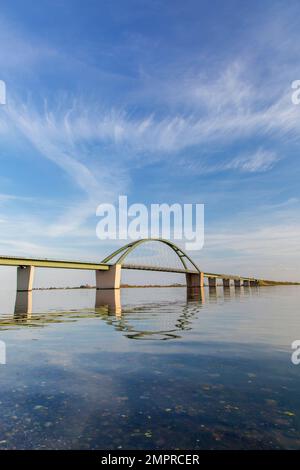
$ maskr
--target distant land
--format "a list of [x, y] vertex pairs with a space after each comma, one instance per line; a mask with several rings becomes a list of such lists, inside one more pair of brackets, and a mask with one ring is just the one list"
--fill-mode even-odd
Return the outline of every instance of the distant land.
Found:
[[282, 281], [263, 280], [259, 280], [259, 286], [268, 286], [285, 285], [300, 285], [300, 282]]
[[[176, 284], [171, 284], [161, 285], [157, 284], [139, 285], [122, 284], [120, 288], [167, 288], [186, 287], [185, 284], [174, 283]], [[296, 285], [300, 285], [300, 282], [283, 281], [263, 280], [259, 280], [257, 285], [262, 287], [273, 286], [286, 286], [290, 285], [292, 286]], [[34, 288], [33, 290], [63, 290], [86, 289], [96, 289], [96, 286], [85, 284], [87, 285], [82, 285], [75, 287], [60, 287], [38, 288]], [[209, 286], [205, 284], [205, 288]], [[222, 286], [222, 284], [219, 285]]]

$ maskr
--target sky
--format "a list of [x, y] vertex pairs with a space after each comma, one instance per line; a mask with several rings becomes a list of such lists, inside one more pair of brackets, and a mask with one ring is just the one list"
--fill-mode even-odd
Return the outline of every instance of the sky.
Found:
[[[300, 78], [299, 42], [300, 38], [300, 6], [298, 1], [279, 1], [129, 0], [69, 0], [33, 1], [11, 0], [0, 5], [0, 79], [6, 82], [8, 103], [0, 108], [0, 253], [4, 254], [99, 261], [122, 243], [96, 238], [96, 209], [99, 203], [116, 203], [120, 195], [127, 195], [129, 203], [205, 203], [205, 242], [203, 250], [189, 253], [205, 271], [224, 272], [281, 280], [300, 280], [300, 159], [300, 105], [293, 104], [291, 83]], [[39, 273], [38, 285], [61, 282], [65, 274], [46, 271]], [[4, 284], [16, 274], [13, 268], [0, 268], [0, 278]], [[79, 273], [69, 273], [68, 284], [78, 283]]]

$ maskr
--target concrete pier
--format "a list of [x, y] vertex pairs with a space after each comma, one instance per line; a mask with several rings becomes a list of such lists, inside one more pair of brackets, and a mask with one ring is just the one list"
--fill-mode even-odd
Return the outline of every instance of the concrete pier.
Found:
[[224, 278], [223, 279], [223, 287], [228, 288], [230, 287], [230, 279]]
[[118, 289], [120, 288], [121, 278], [121, 266], [120, 264], [111, 265], [108, 271], [96, 271], [96, 288], [99, 289]]
[[236, 279], [235, 278], [234, 283], [235, 288], [240, 288], [241, 286], [241, 280], [240, 279]]
[[248, 280], [244, 280], [243, 283], [244, 288], [245, 287], [249, 287], [250, 285], [250, 281]]
[[191, 288], [196, 288], [203, 287], [204, 285], [204, 273], [202, 272], [198, 272], [200, 273], [186, 273], [186, 284], [188, 289]]
[[214, 276], [213, 278], [211, 277], [208, 278], [209, 287], [213, 287], [215, 288], [217, 284], [216, 282], [216, 278]]
[[34, 266], [19, 266], [17, 269], [17, 291], [19, 292], [32, 291], [34, 276]]

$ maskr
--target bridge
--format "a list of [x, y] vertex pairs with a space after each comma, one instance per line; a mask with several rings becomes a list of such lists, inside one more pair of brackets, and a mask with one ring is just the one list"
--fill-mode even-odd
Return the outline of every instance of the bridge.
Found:
[[[34, 275], [35, 268], [51, 268], [68, 269], [91, 270], [96, 272], [96, 285], [97, 289], [119, 289], [121, 282], [121, 269], [129, 270], [152, 271], [183, 274], [186, 276], [186, 282], [187, 288], [196, 288], [204, 286], [204, 278], [207, 278], [209, 287], [216, 287], [218, 279], [221, 279], [224, 287], [229, 287], [231, 282], [234, 282], [235, 287], [246, 286], [255, 286], [259, 284], [259, 279], [236, 275], [205, 272], [199, 268], [197, 264], [179, 247], [169, 240], [151, 238], [147, 239], [141, 239], [130, 243], [118, 249], [99, 263], [77, 261], [57, 260], [34, 258], [30, 258], [7, 256], [0, 256], [0, 266], [17, 266], [17, 291], [31, 291], [33, 287]], [[152, 262], [148, 264], [144, 262], [130, 261], [130, 256], [141, 246], [148, 246], [152, 243], [158, 244], [168, 250], [174, 256], [177, 261], [177, 266], [172, 266], [160, 265], [160, 257], [158, 265]]]

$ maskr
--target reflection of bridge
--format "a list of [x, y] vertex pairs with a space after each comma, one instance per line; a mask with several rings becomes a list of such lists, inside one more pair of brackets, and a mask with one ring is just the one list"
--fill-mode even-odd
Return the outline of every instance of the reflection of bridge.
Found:
[[[161, 315], [157, 317], [157, 314], [163, 306], [160, 302], [147, 304], [147, 301], [141, 305], [135, 305], [133, 309], [129, 306], [122, 308], [120, 289], [97, 290], [96, 297], [96, 312], [100, 310], [102, 319], [129, 339], [136, 340], [170, 340], [180, 338], [183, 331], [192, 329], [192, 322], [194, 318], [200, 310], [205, 300], [204, 288], [198, 289], [187, 290], [187, 295], [186, 302], [182, 304], [175, 301], [172, 311], [179, 312], [175, 315]], [[142, 316], [138, 317], [141, 312]], [[145, 317], [147, 320], [145, 325]], [[141, 318], [143, 320], [140, 325]]]
[[[117, 318], [122, 316], [122, 311], [124, 314], [124, 308], [122, 308], [121, 295], [120, 289], [98, 289], [96, 291], [94, 308], [98, 310], [99, 309], [106, 314], [115, 316]], [[33, 313], [33, 291], [18, 291], [16, 295], [14, 310], [14, 319], [22, 319], [26, 320], [30, 319]], [[204, 288], [198, 289], [196, 288], [187, 290], [187, 295], [186, 299], [187, 303], [191, 302], [195, 302], [198, 304], [203, 304], [205, 300], [205, 295]], [[35, 310], [36, 314], [43, 312], [43, 314], [47, 312], [47, 309], [55, 315], [55, 311], [61, 311], [47, 305], [47, 308], [46, 307], [41, 310]], [[69, 307], [72, 311], [76, 312], [78, 305], [74, 305]], [[210, 297], [215, 297], [215, 292], [210, 290]], [[43, 291], [37, 292], [35, 294], [42, 294]], [[75, 289], [77, 292], [81, 289]], [[43, 319], [42, 315], [41, 319]]]
[[[172, 293], [173, 289], [163, 290], [163, 298], [159, 297], [162, 291], [158, 289], [159, 293], [154, 294], [155, 301], [153, 301], [153, 291], [149, 292], [149, 297], [143, 292], [141, 298], [136, 294], [137, 289], [133, 289], [133, 305], [128, 298], [128, 292], [122, 302], [124, 290], [118, 289], [100, 289], [95, 291], [95, 299], [93, 304], [93, 295], [89, 296], [91, 304], [78, 309], [78, 297], [72, 295], [72, 305], [64, 306], [61, 303], [65, 296], [69, 297], [67, 291], [59, 295], [59, 303], [55, 305], [53, 297], [47, 297], [47, 308], [37, 300], [46, 294], [42, 291], [17, 292], [13, 317], [5, 314], [0, 320], [1, 325], [5, 327], [18, 325], [45, 326], [56, 322], [75, 321], [81, 317], [100, 318], [128, 338], [135, 340], [167, 340], [179, 338], [184, 330], [191, 330], [193, 326], [193, 321], [203, 307], [206, 302], [210, 303], [225, 302], [234, 299], [238, 301], [243, 297], [257, 295], [259, 289], [231, 289], [227, 288], [213, 289], [195, 288], [186, 290], [186, 299], [180, 295]], [[161, 315], [165, 307], [171, 315]], [[81, 295], [82, 291], [78, 289], [76, 293]]]
[[[121, 270], [125, 269], [185, 274], [187, 287], [191, 288], [204, 286], [204, 278], [208, 278], [208, 283], [210, 287], [216, 287], [218, 279], [221, 279], [224, 287], [229, 287], [232, 280], [234, 283], [235, 287], [258, 285], [259, 280], [254, 278], [225, 274], [208, 273], [201, 270], [191, 258], [180, 248], [170, 241], [162, 239], [142, 239], [128, 244], [122, 247], [107, 257], [100, 263], [83, 262], [29, 258], [24, 258], [0, 256], [0, 265], [9, 266], [15, 266], [18, 268], [17, 281], [17, 291], [31, 291], [33, 286], [34, 272], [35, 267], [42, 268], [60, 268], [69, 269], [92, 270], [96, 272], [96, 285], [97, 289], [116, 289], [120, 288], [121, 276]], [[150, 264], [132, 262], [128, 261], [130, 254], [140, 246], [150, 242], [156, 242], [168, 248], [178, 261], [179, 266], [165, 266]]]

